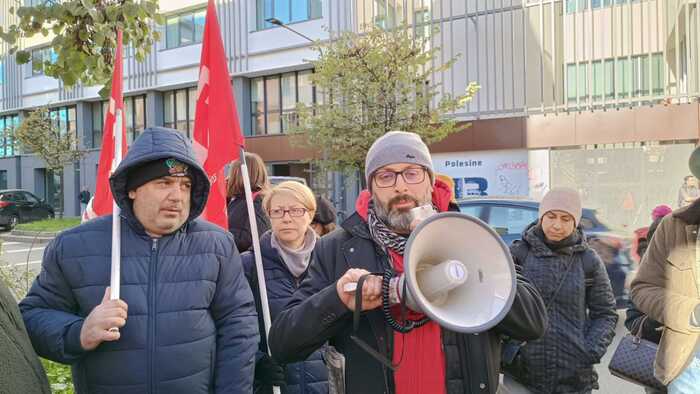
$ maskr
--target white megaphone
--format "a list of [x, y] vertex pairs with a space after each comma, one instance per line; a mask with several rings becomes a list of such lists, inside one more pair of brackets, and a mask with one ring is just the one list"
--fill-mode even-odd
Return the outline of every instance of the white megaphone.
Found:
[[[465, 333], [475, 333], [487, 331], [501, 321], [510, 310], [516, 291], [516, 272], [509, 249], [494, 230], [477, 218], [457, 212], [447, 212], [433, 215], [421, 222], [412, 233], [406, 245], [404, 255], [404, 274], [398, 280], [399, 297], [406, 296], [406, 303], [409, 308], [425, 314], [440, 325], [453, 331]], [[408, 294], [401, 294], [404, 287], [403, 280]]]

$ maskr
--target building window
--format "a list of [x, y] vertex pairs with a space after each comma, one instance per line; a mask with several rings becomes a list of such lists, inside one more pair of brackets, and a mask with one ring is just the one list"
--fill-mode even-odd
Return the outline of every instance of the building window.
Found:
[[206, 12], [206, 10], [201, 10], [194, 12], [183, 14], [166, 17], [166, 49], [175, 48], [194, 44], [202, 42]]
[[7, 170], [0, 170], [0, 190], [5, 189], [7, 189]]
[[24, 0], [24, 2], [23, 3], [25, 7], [33, 7], [41, 5], [43, 5], [48, 1], [46, 0]]
[[417, 38], [425, 39], [430, 37], [430, 22], [431, 18], [429, 10], [419, 10], [414, 12], [415, 34]]
[[664, 94], [664, 83], [665, 65], [662, 53], [656, 53], [651, 55], [651, 62], [652, 84], [652, 94], [656, 96]]
[[322, 0], [256, 0], [256, 27], [258, 31], [276, 26], [266, 21], [266, 19], [275, 18], [286, 24], [320, 18], [322, 15]]
[[[126, 131], [127, 145], [131, 144], [145, 128], [146, 122], [146, 95], [124, 97], [124, 105], [125, 107], [124, 116]], [[101, 148], [104, 124], [108, 109], [108, 101], [94, 102], [91, 107], [92, 115], [92, 148]]]
[[[584, 11], [588, 9], [588, 0], [566, 0], [566, 10], [567, 14], [571, 14], [580, 11]], [[591, 4], [591, 9], [598, 9], [602, 7], [608, 7], [616, 5], [625, 4], [629, 2], [629, 0], [590, 0]], [[632, 2], [638, 2], [641, 0], [632, 0]]]
[[312, 105], [315, 101], [315, 90], [311, 82], [311, 70], [254, 78], [251, 82], [251, 99], [252, 135], [264, 135], [284, 133], [297, 123], [296, 108], [297, 103]]
[[91, 148], [101, 148], [102, 141], [103, 137], [103, 131], [105, 119], [108, 109], [108, 101], [104, 100], [106, 101], [97, 102], [91, 103], [92, 121], [92, 137]]
[[76, 116], [76, 110], [75, 106], [68, 106], [66, 107], [61, 107], [53, 108], [49, 109], [49, 117], [53, 120], [54, 126], [59, 130], [60, 134], [66, 134], [71, 133], [77, 137]]
[[614, 99], [617, 92], [617, 98], [641, 97], [652, 95], [658, 96], [664, 94], [664, 62], [662, 53], [656, 53], [649, 55], [641, 55], [630, 57], [622, 57], [615, 59], [610, 58], [603, 61], [592, 61], [590, 86], [588, 86], [588, 77], [586, 73], [586, 62], [577, 64], [575, 63], [566, 64], [567, 98], [568, 103], [576, 102], [577, 97], [582, 100], [586, 100], [590, 89], [594, 101], [601, 101], [604, 93], [606, 100]]
[[46, 62], [54, 63], [57, 59], [57, 55], [51, 47], [45, 47], [31, 50], [31, 61], [27, 63], [31, 71], [26, 74], [32, 76], [37, 76], [44, 75], [43, 64]]
[[164, 93], [164, 126], [178, 130], [190, 138], [193, 136], [197, 93], [197, 87], [192, 87], [187, 89], [182, 89], [171, 91]]
[[14, 131], [20, 124], [19, 115], [15, 114], [11, 115], [0, 116], [0, 157], [6, 157], [13, 156], [19, 153], [18, 143], [14, 138]]

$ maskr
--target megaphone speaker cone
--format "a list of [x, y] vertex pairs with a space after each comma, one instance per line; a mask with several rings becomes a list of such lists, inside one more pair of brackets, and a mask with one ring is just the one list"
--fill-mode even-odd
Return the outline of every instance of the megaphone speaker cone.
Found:
[[407, 287], [413, 300], [422, 311], [440, 325], [454, 331], [468, 333], [484, 332], [499, 323], [509, 311], [515, 295], [516, 285], [515, 268], [508, 248], [496, 232], [480, 220], [469, 215], [453, 212], [447, 212], [432, 216], [424, 221], [413, 231], [407, 243], [404, 256], [404, 264]]

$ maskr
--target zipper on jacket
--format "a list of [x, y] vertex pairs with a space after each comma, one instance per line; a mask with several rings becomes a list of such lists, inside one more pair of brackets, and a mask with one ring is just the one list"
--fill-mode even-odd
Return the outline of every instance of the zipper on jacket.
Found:
[[151, 254], [149, 264], [148, 287], [148, 324], [147, 355], [149, 363], [149, 393], [156, 394], [155, 369], [155, 347], [156, 342], [155, 338], [156, 328], [156, 274], [157, 252], [157, 244], [158, 238], [153, 238], [152, 243]]

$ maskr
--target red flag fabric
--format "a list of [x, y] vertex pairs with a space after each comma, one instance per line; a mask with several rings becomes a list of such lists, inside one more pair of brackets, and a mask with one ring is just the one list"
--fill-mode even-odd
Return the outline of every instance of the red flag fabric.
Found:
[[122, 141], [121, 158], [126, 155], [127, 150], [123, 95], [123, 67], [122, 44], [122, 31], [117, 31], [117, 44], [115, 54], [115, 62], [112, 80], [111, 91], [108, 108], [104, 122], [102, 147], [99, 160], [95, 196], [91, 199], [83, 216], [83, 221], [96, 217], [111, 214], [113, 209], [113, 198], [109, 183], [109, 177], [118, 164], [115, 160], [115, 152], [116, 144], [114, 131], [116, 122], [117, 110], [121, 110], [122, 122]]
[[226, 183], [224, 168], [226, 164], [238, 158], [239, 147], [244, 145], [231, 84], [229, 72], [214, 1], [209, 0], [204, 27], [194, 127], [194, 146], [195, 154], [209, 177], [211, 189], [207, 203], [202, 215], [203, 218], [228, 230], [228, 222], [226, 206]]

